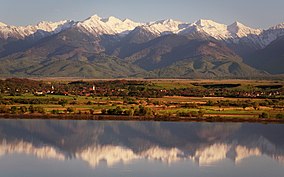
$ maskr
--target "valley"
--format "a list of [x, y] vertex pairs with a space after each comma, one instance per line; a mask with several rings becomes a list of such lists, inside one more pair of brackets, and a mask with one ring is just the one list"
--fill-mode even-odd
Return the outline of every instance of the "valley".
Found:
[[42, 119], [56, 119], [127, 120], [178, 121], [204, 121], [241, 122], [245, 121], [252, 122], [283, 122], [284, 118], [284, 107], [283, 96], [284, 94], [283, 81], [229, 80], [150, 80], [141, 79], [139, 80], [80, 80], [72, 79], [56, 80], [52, 79], [40, 80], [33, 80], [12, 78], [0, 81], [0, 88], [1, 93], [0, 102], [0, 113], [2, 118]]

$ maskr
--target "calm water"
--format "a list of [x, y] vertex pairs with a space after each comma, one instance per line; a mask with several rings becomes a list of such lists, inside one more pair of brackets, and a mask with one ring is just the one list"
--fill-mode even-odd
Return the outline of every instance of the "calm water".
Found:
[[28, 120], [0, 120], [0, 177], [48, 177], [52, 176], [61, 177], [96, 177], [183, 177], [187, 176], [196, 177], [283, 177], [284, 171], [284, 125], [275, 125], [224, 123], [170, 123], [148, 122], [108, 122], [86, 121], [53, 121], [38, 120], [34, 121]]

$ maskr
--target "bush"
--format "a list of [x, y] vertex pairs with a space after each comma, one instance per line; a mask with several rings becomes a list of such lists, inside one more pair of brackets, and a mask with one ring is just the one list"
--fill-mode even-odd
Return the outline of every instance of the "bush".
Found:
[[101, 112], [101, 114], [106, 115], [107, 111], [106, 109], [102, 109]]
[[63, 107], [65, 107], [68, 102], [67, 100], [62, 100], [58, 101], [58, 104], [62, 106]]
[[94, 104], [90, 101], [89, 101], [85, 104], [90, 105]]
[[196, 111], [191, 111], [190, 113], [190, 117], [199, 117], [199, 113]]
[[54, 114], [59, 114], [59, 110], [52, 110], [51, 113]]
[[42, 107], [37, 107], [36, 106], [35, 111], [42, 114], [45, 114], [45, 109]]
[[258, 118], [269, 118], [269, 114], [265, 112], [264, 112], [258, 116], [260, 117]]
[[107, 114], [110, 115], [121, 115], [123, 113], [123, 109], [122, 111], [121, 107], [117, 106], [119, 107], [114, 108], [116, 109], [111, 109], [107, 110]]
[[177, 116], [182, 117], [189, 117], [192, 115], [188, 112], [178, 111], [177, 114]]
[[74, 111], [74, 109], [69, 107], [65, 110], [69, 113], [73, 113]]
[[155, 115], [155, 113], [151, 108], [145, 107], [140, 105], [138, 109], [135, 109], [134, 114], [134, 115], [141, 116], [151, 116]]
[[92, 114], [93, 115], [95, 111], [94, 109], [90, 109], [89, 111], [91, 115]]
[[211, 100], [209, 100], [208, 102], [207, 100], [206, 106], [213, 106], [214, 104], [215, 103]]
[[284, 114], [277, 114], [276, 117], [278, 119], [284, 119]]
[[132, 109], [128, 109], [130, 110], [126, 110], [124, 113], [129, 116], [134, 116], [134, 110]]

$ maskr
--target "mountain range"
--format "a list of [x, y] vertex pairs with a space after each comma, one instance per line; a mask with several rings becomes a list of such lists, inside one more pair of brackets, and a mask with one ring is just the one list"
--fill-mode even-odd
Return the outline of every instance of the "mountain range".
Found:
[[0, 22], [0, 76], [5, 77], [17, 76], [22, 77], [75, 77], [108, 78], [142, 77], [165, 78], [236, 78], [269, 77], [276, 75], [283, 76], [284, 72], [284, 48], [284, 22], [265, 30], [250, 28], [238, 22], [228, 25], [221, 24], [210, 20], [199, 20], [193, 23], [186, 23], [170, 19], [146, 23], [135, 22], [129, 19], [121, 20], [115, 17], [103, 18], [95, 15], [85, 20], [76, 22], [68, 20], [57, 22], [42, 22], [33, 26], [11, 26]]
[[251, 124], [221, 124], [223, 123], [209, 124], [191, 123], [187, 124], [154, 122], [103, 122], [89, 121], [85, 122], [77, 121], [62, 121], [38, 120], [30, 121], [24, 120], [10, 121], [2, 120], [0, 126], [0, 158], [3, 156], [17, 154], [27, 155], [43, 159], [66, 160], [79, 159], [84, 161], [94, 168], [98, 167], [103, 162], [111, 166], [121, 162], [125, 163], [140, 159], [155, 160], [161, 161], [164, 163], [173, 164], [185, 160], [191, 160], [202, 166], [207, 165], [213, 165], [226, 159], [230, 160], [239, 165], [249, 157], [259, 157], [263, 156], [281, 164], [284, 162], [284, 143], [282, 134], [283, 130], [282, 126], [270, 124], [271, 125]]

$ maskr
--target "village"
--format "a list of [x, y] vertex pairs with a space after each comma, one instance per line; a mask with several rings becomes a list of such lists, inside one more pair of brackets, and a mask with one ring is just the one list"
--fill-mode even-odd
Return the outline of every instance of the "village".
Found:
[[143, 80], [120, 80], [78, 81], [43, 81], [13, 78], [0, 81], [0, 107], [1, 105], [0, 113], [26, 114], [31, 113], [58, 114], [80, 114], [103, 115], [151, 116], [158, 117], [165, 116], [188, 117], [220, 116], [227, 117], [238, 117], [243, 116], [255, 118], [260, 117], [280, 117], [284, 116], [284, 88], [281, 82], [256, 84], [252, 82], [243, 81], [237, 84], [233, 84], [227, 81], [223, 84], [218, 81], [213, 82], [180, 80], [176, 81], [154, 80], [149, 81]]

